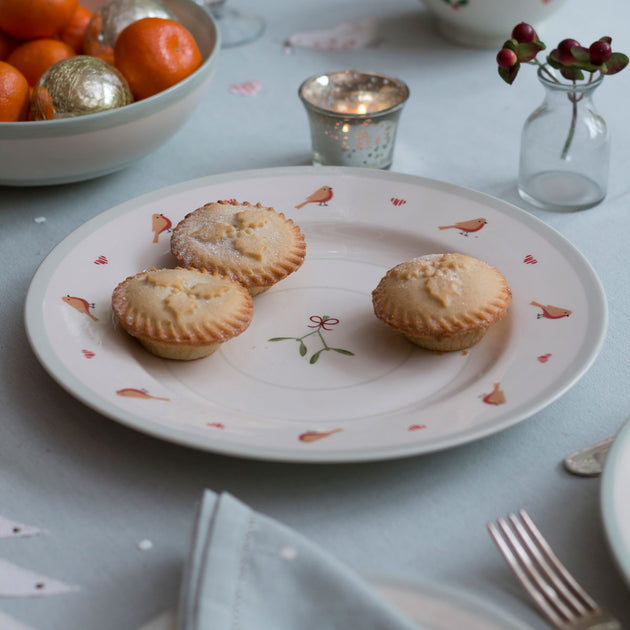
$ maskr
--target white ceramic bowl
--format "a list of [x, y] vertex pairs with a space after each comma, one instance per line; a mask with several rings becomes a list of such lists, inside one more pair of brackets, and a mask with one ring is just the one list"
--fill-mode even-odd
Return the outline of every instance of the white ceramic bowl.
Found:
[[[162, 0], [194, 36], [204, 59], [200, 68], [180, 83], [151, 97], [117, 109], [73, 118], [34, 122], [0, 123], [0, 185], [28, 186], [66, 183], [89, 179], [119, 170], [156, 149], [170, 138], [188, 119], [203, 97], [213, 76], [220, 45], [220, 38], [217, 26], [210, 14], [191, 0]], [[98, 6], [101, 2], [91, 2]]]
[[483, 48], [498, 48], [509, 37], [514, 26], [521, 22], [527, 22], [537, 29], [564, 4], [566, 0], [420, 0], [435, 19], [438, 31], [447, 39], [464, 45]]

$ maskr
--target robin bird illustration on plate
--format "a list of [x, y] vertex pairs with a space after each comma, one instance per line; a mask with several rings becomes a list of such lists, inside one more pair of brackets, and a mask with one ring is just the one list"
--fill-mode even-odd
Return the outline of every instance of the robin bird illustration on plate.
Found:
[[500, 383], [494, 383], [493, 389], [490, 393], [483, 396], [483, 402], [487, 404], [494, 405], [498, 405], [505, 404], [506, 400], [505, 395], [503, 391], [500, 387]]
[[90, 304], [86, 299], [81, 298], [68, 295], [61, 299], [70, 306], [75, 309], [79, 312], [88, 315], [92, 320], [97, 321], [99, 320], [90, 312], [90, 308], [94, 308], [94, 304]]
[[325, 431], [308, 431], [303, 433], [299, 436], [299, 440], [307, 443], [316, 441], [342, 431], [342, 429], [338, 428], [333, 430]]
[[482, 229], [487, 223], [486, 218], [476, 218], [476, 219], [460, 222], [450, 225], [438, 226], [438, 229], [442, 230], [449, 229], [456, 229], [460, 231], [463, 235], [467, 236], [468, 234], [476, 232]]
[[295, 206], [296, 209], [300, 209], [309, 203], [316, 203], [320, 205], [327, 205], [327, 202], [331, 200], [333, 196], [333, 189], [329, 186], [322, 186], [313, 193], [307, 197], [305, 201]]
[[154, 235], [153, 243], [157, 243], [159, 239], [159, 236], [162, 232], [170, 230], [172, 226], [171, 220], [166, 217], [162, 214], [158, 213], [154, 213], [152, 216], [152, 231]]
[[529, 304], [539, 308], [543, 311], [537, 314], [537, 318], [558, 319], [564, 318], [569, 316], [572, 312], [571, 310], [550, 305], [543, 305], [537, 302], [533, 301]]
[[132, 388], [124, 388], [116, 391], [116, 395], [124, 397], [137, 398], [150, 400], [169, 401], [171, 400], [169, 398], [161, 397], [154, 396], [149, 394], [146, 390], [142, 389]]

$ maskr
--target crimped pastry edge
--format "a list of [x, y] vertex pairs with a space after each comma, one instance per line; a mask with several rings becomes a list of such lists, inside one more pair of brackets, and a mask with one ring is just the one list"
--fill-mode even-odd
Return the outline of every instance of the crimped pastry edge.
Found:
[[[239, 335], [247, 329], [253, 317], [253, 304], [249, 292], [240, 284], [230, 279], [203, 269], [178, 267], [157, 269], [152, 266], [149, 270], [145, 270], [129, 276], [117, 285], [112, 294], [112, 310], [116, 320], [127, 333], [141, 342], [148, 350], [150, 346], [156, 349], [163, 348], [159, 356], [165, 356], [166, 347], [188, 349], [191, 353], [193, 349], [199, 350], [199, 356], [205, 356], [215, 350], [221, 344]], [[241, 309], [230, 317], [228, 322], [221, 327], [215, 332], [205, 329], [197, 328], [195, 337], [184, 337], [165, 334], [153, 334], [149, 321], [144, 319], [138, 324], [130, 324], [125, 314], [129, 312], [124, 307], [124, 290], [130, 282], [153, 271], [164, 271], [162, 270], [189, 271], [208, 275], [231, 283], [234, 290], [240, 292], [243, 299]], [[208, 351], [205, 355], [201, 354], [204, 348]], [[211, 345], [215, 347], [209, 351]]]
[[[246, 287], [252, 296], [261, 293], [300, 268], [304, 261], [306, 253], [306, 241], [300, 228], [292, 219], [287, 217], [270, 206], [263, 206], [260, 202], [253, 204], [247, 201], [221, 200], [214, 202], [209, 202], [186, 214], [182, 220], [176, 225], [171, 236], [171, 252], [179, 264], [198, 269], [203, 269], [229, 277]], [[192, 253], [185, 255], [181, 252], [185, 247], [185, 240], [188, 235], [179, 233], [184, 231], [187, 219], [193, 215], [214, 204], [223, 204], [242, 207], [268, 210], [272, 212], [279, 218], [283, 220], [291, 236], [291, 247], [284, 255], [284, 259], [268, 265], [266, 269], [257, 270], [252, 268], [241, 269], [237, 266], [221, 264], [206, 257], [196, 256]]]
[[412, 312], [396, 305], [385, 299], [385, 281], [395, 269], [404, 263], [394, 266], [388, 270], [372, 293], [373, 308], [376, 317], [395, 330], [404, 335], [415, 344], [429, 349], [447, 351], [464, 349], [477, 343], [487, 332], [488, 328], [503, 318], [512, 300], [512, 293], [506, 279], [500, 271], [486, 262], [472, 256], [468, 256], [485, 265], [487, 269], [495, 273], [501, 284], [495, 298], [482, 308], [470, 313], [460, 319], [434, 318], [426, 318], [419, 312]]

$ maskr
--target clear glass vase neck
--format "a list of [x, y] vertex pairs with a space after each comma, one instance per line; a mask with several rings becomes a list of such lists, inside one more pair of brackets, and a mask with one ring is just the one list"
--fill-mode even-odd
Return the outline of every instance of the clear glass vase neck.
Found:
[[579, 94], [590, 95], [600, 86], [603, 81], [604, 76], [600, 73], [591, 74], [587, 72], [584, 79], [572, 81], [566, 79], [560, 73], [550, 66], [546, 64], [538, 68], [537, 75], [540, 82], [547, 91], [551, 93], [568, 94]]

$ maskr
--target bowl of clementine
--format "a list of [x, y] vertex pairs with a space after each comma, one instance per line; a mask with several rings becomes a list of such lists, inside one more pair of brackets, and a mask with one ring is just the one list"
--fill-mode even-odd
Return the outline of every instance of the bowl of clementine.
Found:
[[[134, 95], [134, 102], [108, 111], [47, 120], [34, 120], [25, 104], [45, 69], [58, 61], [73, 55], [84, 54], [82, 36], [92, 15], [105, 4], [104, 0], [0, 0], [0, 185], [29, 186], [69, 183], [98, 177], [121, 169], [154, 151], [170, 139], [183, 125], [188, 123], [202, 101], [212, 80], [220, 47], [220, 38], [217, 26], [211, 15], [193, 0], [159, 0], [174, 18], [143, 18], [127, 26], [119, 35], [118, 60], [112, 63], [126, 78]], [[20, 15], [20, 6], [31, 5], [32, 22]]]

